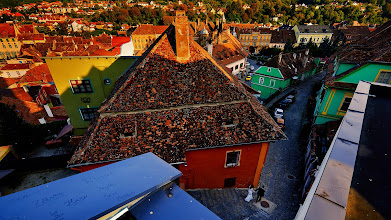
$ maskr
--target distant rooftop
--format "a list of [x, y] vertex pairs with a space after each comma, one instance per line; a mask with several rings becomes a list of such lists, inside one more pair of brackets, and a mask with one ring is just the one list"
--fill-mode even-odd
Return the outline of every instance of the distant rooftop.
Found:
[[332, 32], [331, 28], [327, 25], [297, 25], [298, 29], [299, 29], [300, 33], [332, 33]]

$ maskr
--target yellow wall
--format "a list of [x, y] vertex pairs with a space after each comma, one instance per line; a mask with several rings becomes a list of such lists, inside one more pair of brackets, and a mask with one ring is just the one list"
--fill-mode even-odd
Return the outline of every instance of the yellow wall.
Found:
[[0, 38], [0, 58], [2, 58], [4, 59], [16, 57], [19, 53], [20, 49], [20, 43], [17, 38], [13, 38], [13, 37], [11, 38]]
[[134, 50], [136, 55], [139, 55], [145, 51], [160, 35], [150, 34], [135, 34], [137, 35], [132, 35], [133, 44], [134, 46]]
[[[241, 34], [239, 35], [239, 39], [242, 44], [242, 46], [248, 49], [251, 45], [252, 46], [258, 49], [257, 50], [267, 47], [269, 47], [271, 38], [271, 34], [261, 34], [258, 32], [254, 32], [250, 34]], [[255, 39], [253, 38], [256, 37]]]
[[[117, 78], [125, 72], [135, 59], [135, 57], [72, 57], [68, 58], [64, 57], [47, 57], [45, 60], [48, 66], [62, 101], [69, 117], [74, 128], [84, 130], [89, 125], [90, 121], [84, 121], [80, 113], [80, 108], [89, 108], [100, 107], [101, 103], [108, 97], [114, 85]], [[69, 80], [77, 80], [90, 79], [93, 91], [93, 93], [78, 93], [74, 94], [71, 89]], [[108, 77], [111, 81], [110, 85], [104, 84], [104, 79]]]

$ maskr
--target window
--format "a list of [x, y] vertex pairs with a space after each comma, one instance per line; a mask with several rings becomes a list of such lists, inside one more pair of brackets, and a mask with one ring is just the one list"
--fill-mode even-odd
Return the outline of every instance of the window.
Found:
[[267, 71], [267, 72], [271, 72], [271, 68], [269, 67]]
[[12, 38], [12, 41], [15, 42], [15, 40], [16, 39]]
[[236, 184], [236, 177], [232, 177], [234, 178], [228, 178], [224, 180], [224, 187], [234, 187]]
[[230, 71], [233, 71], [233, 67], [229, 68], [232, 70]]
[[342, 104], [340, 108], [341, 111], [347, 111], [349, 106], [352, 99], [352, 97], [345, 97]]
[[3, 39], [0, 39], [0, 42], [3, 42]]
[[241, 151], [229, 151], [231, 152], [227, 152], [226, 156], [226, 160], [225, 167], [229, 167], [238, 166], [240, 165], [240, 155]]
[[274, 87], [275, 85], [275, 80], [270, 80], [270, 87]]
[[12, 48], [12, 45], [10, 43], [8, 44], [9, 48]]
[[238, 65], [236, 65], [235, 68], [235, 70], [238, 69]]
[[3, 48], [7, 48], [6, 47], [4, 43], [2, 44]]
[[241, 63], [240, 66], [241, 69], [243, 67], [243, 63]]
[[105, 78], [104, 81], [105, 86], [106, 85], [110, 85], [111, 83], [111, 79], [109, 78]]
[[137, 130], [136, 123], [134, 127], [135, 128], [126, 128], [124, 131], [124, 133], [120, 134], [120, 138], [129, 138], [136, 137], [137, 135]]
[[9, 42], [9, 39], [6, 39], [7, 42]]
[[15, 48], [18, 48], [17, 44], [15, 42], [14, 44]]
[[70, 80], [70, 82], [73, 94], [74, 93], [93, 93], [93, 92], [90, 80]]
[[264, 77], [260, 77], [259, 80], [259, 84], [263, 84], [264, 82]]
[[391, 79], [391, 72], [383, 71], [381, 71], [375, 81], [376, 82], [389, 84]]
[[80, 112], [81, 116], [84, 121], [90, 121], [94, 118], [95, 112], [99, 109], [97, 108], [83, 108], [78, 110], [80, 110]]

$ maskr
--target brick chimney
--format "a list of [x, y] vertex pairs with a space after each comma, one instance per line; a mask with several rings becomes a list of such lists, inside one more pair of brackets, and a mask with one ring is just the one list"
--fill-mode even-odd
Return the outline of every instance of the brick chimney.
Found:
[[184, 11], [182, 11], [178, 10], [177, 12], [176, 10], [176, 15], [174, 23], [175, 27], [175, 31], [176, 49], [177, 61], [182, 62], [186, 61], [190, 58], [189, 39], [189, 30], [188, 19]]
[[279, 53], [278, 62], [281, 63], [282, 59], [282, 52]]

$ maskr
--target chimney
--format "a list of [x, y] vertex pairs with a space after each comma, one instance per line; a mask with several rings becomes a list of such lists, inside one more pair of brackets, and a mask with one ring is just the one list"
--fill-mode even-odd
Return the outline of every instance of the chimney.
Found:
[[209, 54], [213, 56], [213, 45], [212, 40], [211, 40], [207, 42], [207, 50]]
[[279, 63], [281, 63], [282, 57], [282, 52], [279, 53], [279, 57], [278, 60], [279, 58]]
[[183, 62], [187, 61], [190, 57], [189, 40], [189, 30], [188, 19], [184, 11], [180, 10], [179, 9], [176, 13], [175, 22], [174, 21], [175, 29], [176, 50], [177, 60], [179, 62]]
[[303, 67], [305, 68], [308, 61], [308, 56], [304, 56], [303, 61]]
[[296, 60], [297, 54], [295, 53], [293, 53], [293, 57], [295, 61]]
[[44, 108], [46, 111], [48, 116], [50, 117], [54, 117], [52, 112], [48, 104], [46, 104], [45, 103]]

